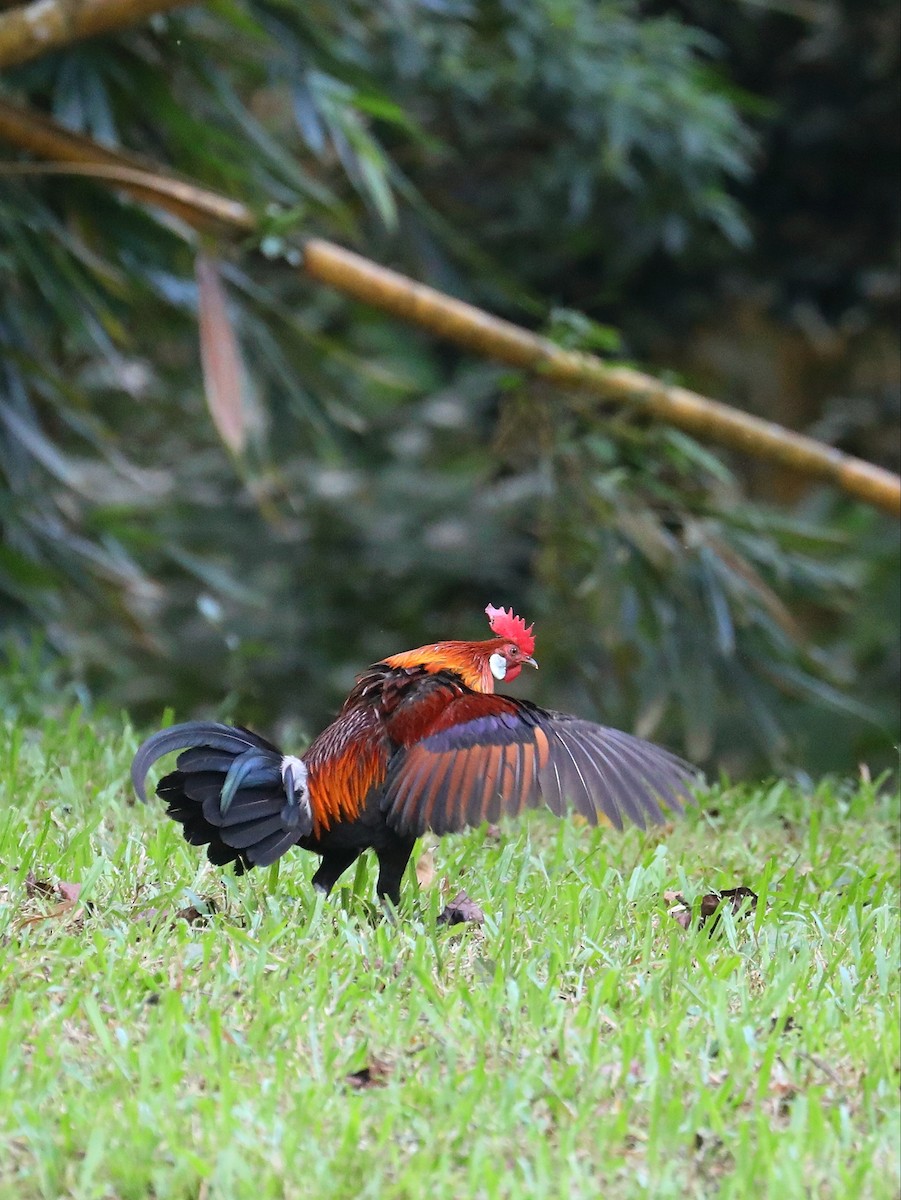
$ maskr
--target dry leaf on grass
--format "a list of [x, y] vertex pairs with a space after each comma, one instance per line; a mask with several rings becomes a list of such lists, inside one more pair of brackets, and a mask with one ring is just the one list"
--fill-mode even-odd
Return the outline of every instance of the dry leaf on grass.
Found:
[[468, 897], [465, 891], [460, 891], [438, 916], [438, 922], [450, 925], [465, 923], [484, 924], [484, 914], [480, 907]]
[[773, 1016], [770, 1021], [769, 1032], [776, 1032], [777, 1030], [784, 1034], [794, 1030], [802, 1028], [792, 1015], [785, 1017], [784, 1024], [779, 1016]]
[[388, 1063], [374, 1057], [367, 1065], [355, 1072], [348, 1074], [345, 1078], [345, 1082], [351, 1087], [357, 1090], [365, 1090], [377, 1087], [385, 1086], [391, 1074], [391, 1068]]
[[200, 908], [195, 905], [190, 905], [179, 910], [174, 914], [172, 925], [179, 920], [184, 920], [190, 925], [201, 925], [206, 924], [211, 916], [217, 912], [216, 902], [211, 898], [202, 898], [201, 902], [204, 907]]
[[421, 854], [416, 863], [415, 870], [420, 889], [426, 890], [431, 887], [435, 880], [436, 872], [433, 852], [427, 849]]
[[152, 907], [136, 911], [133, 916], [134, 920], [146, 923], [152, 927], [157, 929], [168, 922], [170, 928], [174, 928], [177, 921], [183, 920], [192, 925], [204, 925], [217, 911], [217, 906], [214, 899], [200, 897], [196, 904], [189, 905], [174, 912], [170, 909]]
[[[697, 903], [698, 928], [702, 928], [710, 918], [715, 916], [724, 902], [730, 902], [733, 913], [738, 914], [745, 899], [751, 901], [745, 915], [755, 911], [758, 899], [757, 894], [747, 887], [741, 886], [735, 888], [704, 894]], [[685, 900], [681, 893], [668, 891], [664, 893], [664, 901], [670, 905], [668, 912], [685, 930], [691, 926], [693, 915], [692, 908]], [[718, 915], [710, 928], [711, 933], [715, 930], [719, 922]]]
[[32, 870], [29, 870], [25, 881], [26, 895], [30, 898], [37, 896], [53, 896], [56, 891], [55, 887], [49, 880], [37, 878]]
[[54, 886], [47, 881], [36, 878], [30, 871], [26, 880], [26, 893], [29, 898], [57, 896], [59, 901], [46, 911], [22, 917], [18, 922], [18, 928], [26, 928], [46, 921], [68, 917], [73, 925], [79, 925], [83, 923], [86, 907], [78, 904], [82, 884], [62, 881]]

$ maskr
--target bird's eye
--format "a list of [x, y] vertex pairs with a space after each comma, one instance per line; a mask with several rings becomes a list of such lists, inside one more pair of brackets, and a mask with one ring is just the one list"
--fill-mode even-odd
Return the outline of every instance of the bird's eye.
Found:
[[518, 656], [520, 652], [518, 647], [514, 645], [508, 646], [508, 656], [514, 658]]

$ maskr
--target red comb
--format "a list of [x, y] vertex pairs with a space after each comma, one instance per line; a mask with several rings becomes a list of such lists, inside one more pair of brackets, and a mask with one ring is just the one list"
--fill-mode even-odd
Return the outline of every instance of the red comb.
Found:
[[489, 604], [485, 609], [492, 631], [499, 636], [507, 639], [517, 645], [523, 653], [530, 656], [534, 650], [535, 640], [532, 634], [534, 624], [527, 628], [524, 619], [513, 614], [512, 606], [508, 613], [504, 608], [497, 608]]

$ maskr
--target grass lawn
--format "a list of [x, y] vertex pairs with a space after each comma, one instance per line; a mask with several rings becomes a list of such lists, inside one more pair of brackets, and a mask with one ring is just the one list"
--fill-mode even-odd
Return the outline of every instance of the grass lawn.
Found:
[[[861, 783], [824, 784], [811, 796], [789, 785], [713, 789], [702, 811], [660, 832], [618, 834], [544, 816], [436, 842], [434, 880], [420, 893], [409, 879], [396, 926], [373, 907], [374, 869], [367, 861], [328, 902], [314, 896], [308, 883], [316, 859], [299, 851], [270, 871], [237, 878], [209, 867], [156, 805], [132, 806], [126, 774], [137, 737], [111, 721], [96, 728], [76, 717], [68, 723], [0, 729], [0, 1198], [264, 1198], [671, 1197], [897, 1197], [899, 1189], [898, 800]], [[686, 931], [668, 911], [667, 890], [693, 897], [739, 884], [760, 894], [757, 912]], [[486, 910], [483, 927], [438, 925], [435, 916], [460, 885]], [[216, 913], [196, 925], [175, 913], [213, 899]]]

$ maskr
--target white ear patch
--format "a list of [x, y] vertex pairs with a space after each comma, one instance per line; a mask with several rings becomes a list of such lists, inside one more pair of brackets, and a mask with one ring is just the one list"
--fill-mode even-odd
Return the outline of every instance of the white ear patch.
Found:
[[504, 656], [498, 653], [493, 653], [489, 659], [489, 666], [492, 674], [496, 679], [500, 681], [504, 680], [507, 672], [507, 662]]

